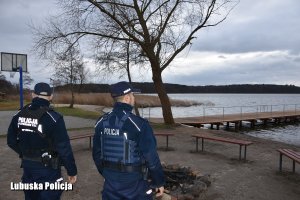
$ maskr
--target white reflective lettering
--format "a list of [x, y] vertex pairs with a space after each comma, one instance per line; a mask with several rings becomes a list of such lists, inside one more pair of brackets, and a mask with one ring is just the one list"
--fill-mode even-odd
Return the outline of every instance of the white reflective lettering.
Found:
[[42, 125], [40, 123], [38, 126], [38, 131], [41, 133], [43, 133], [42, 129]]
[[119, 129], [116, 129], [104, 128], [104, 133], [102, 134], [111, 135], [119, 135]]
[[38, 123], [38, 119], [27, 118], [23, 117], [19, 117], [18, 120], [18, 125], [28, 126], [33, 127], [37, 127]]
[[129, 88], [123, 91], [124, 94], [130, 92], [132, 90]]

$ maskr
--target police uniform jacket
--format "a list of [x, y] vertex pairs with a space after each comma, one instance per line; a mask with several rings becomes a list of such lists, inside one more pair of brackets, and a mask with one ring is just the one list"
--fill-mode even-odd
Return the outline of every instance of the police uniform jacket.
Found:
[[[21, 158], [26, 157], [41, 157], [39, 150], [41, 150], [49, 148], [49, 142], [48, 137], [52, 142], [53, 150], [58, 153], [58, 155], [62, 163], [65, 167], [69, 176], [75, 176], [77, 173], [77, 169], [73, 155], [68, 135], [67, 133], [63, 116], [51, 109], [44, 113], [38, 122], [41, 124], [41, 131], [46, 135], [45, 139], [36, 133], [24, 132], [19, 132], [18, 127], [18, 123], [20, 111], [14, 116], [8, 129], [7, 139], [7, 143], [9, 147], [13, 149]], [[41, 107], [49, 107], [49, 101], [41, 98], [36, 97], [32, 101], [29, 108], [31, 110], [35, 110]], [[22, 159], [22, 168], [41, 168], [46, 167], [40, 162], [29, 159]]]
[[[139, 180], [144, 176], [139, 172], [120, 172], [120, 171], [104, 167], [102, 163], [101, 156], [101, 143], [101, 131], [103, 134], [103, 122], [106, 116], [112, 114], [116, 115], [118, 119], [122, 119], [123, 115], [130, 114], [124, 123], [122, 130], [128, 134], [127, 136], [129, 140], [134, 141], [137, 145], [138, 150], [141, 156], [149, 170], [150, 174], [150, 177], [152, 181], [151, 185], [156, 188], [164, 185], [165, 181], [163, 172], [159, 157], [156, 150], [156, 140], [151, 127], [149, 123], [146, 119], [139, 117], [131, 113], [133, 107], [128, 104], [117, 102], [114, 106], [112, 112], [107, 114], [102, 117], [96, 122], [95, 129], [95, 135], [93, 141], [93, 158], [98, 170], [103, 176], [106, 179], [119, 182], [127, 182]], [[116, 117], [111, 117], [109, 123], [113, 125], [115, 123]]]

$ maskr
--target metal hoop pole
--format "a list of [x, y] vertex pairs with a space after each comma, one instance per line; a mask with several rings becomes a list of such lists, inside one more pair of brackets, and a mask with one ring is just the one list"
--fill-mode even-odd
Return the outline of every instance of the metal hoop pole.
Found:
[[23, 107], [23, 78], [22, 65], [20, 65], [19, 68], [20, 80], [19, 78], [20, 82], [19, 80], [20, 94], [20, 109], [24, 108]]

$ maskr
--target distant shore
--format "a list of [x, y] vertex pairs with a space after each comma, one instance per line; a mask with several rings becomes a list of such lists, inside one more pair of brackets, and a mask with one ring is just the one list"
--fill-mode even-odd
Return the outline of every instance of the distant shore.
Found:
[[[113, 105], [113, 100], [110, 95], [109, 93], [75, 93], [75, 104], [84, 105], [94, 105], [108, 107], [112, 107]], [[136, 100], [136, 105], [139, 107], [159, 107], [162, 105], [158, 96], [141, 94], [137, 94], [136, 96], [135, 94]], [[71, 94], [69, 93], [63, 92], [65, 93], [56, 93], [54, 94], [53, 103], [56, 104], [69, 104], [71, 101]], [[170, 99], [171, 105], [177, 107], [187, 107], [191, 106], [202, 105], [202, 103], [196, 101], [186, 100]]]
[[[202, 86], [196, 85], [190, 86], [192, 85], [187, 85], [168, 83], [164, 83], [165, 90], [168, 94], [183, 93], [187, 94], [188, 93], [230, 93], [247, 94], [251, 93], [260, 94], [300, 94], [300, 87], [293, 85], [286, 85], [264, 84], [242, 84], [220, 85], [206, 85]], [[93, 84], [89, 84], [77, 85], [74, 86], [77, 92], [79, 90], [84, 93], [91, 93], [89, 92], [98, 93], [108, 93], [110, 85], [106, 84]], [[153, 82], [133, 82], [132, 84], [134, 88], [140, 89], [142, 93], [156, 93], [156, 91]], [[63, 86], [59, 86], [54, 89], [61, 92], [68, 91], [68, 84]]]

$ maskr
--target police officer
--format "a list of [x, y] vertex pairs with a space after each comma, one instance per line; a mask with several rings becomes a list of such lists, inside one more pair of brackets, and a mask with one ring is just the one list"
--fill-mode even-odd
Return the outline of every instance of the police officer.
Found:
[[[64, 165], [67, 171], [69, 183], [75, 183], [77, 178], [77, 169], [63, 117], [52, 109], [49, 106], [52, 99], [52, 91], [50, 87], [47, 83], [37, 83], [34, 88], [32, 103], [27, 105], [14, 116], [8, 129], [7, 140], [7, 145], [16, 152], [22, 160], [23, 175], [22, 180], [22, 184], [29, 184], [36, 183], [45, 185], [46, 181], [51, 184], [62, 181], [61, 174], [60, 165]], [[25, 190], [25, 200], [59, 200], [62, 193], [62, 191], [46, 190]]]
[[[163, 172], [159, 157], [156, 150], [156, 141], [152, 129], [146, 120], [131, 113], [135, 102], [132, 86], [126, 82], [119, 82], [111, 86], [111, 95], [115, 101], [114, 107], [111, 112], [106, 114], [97, 121], [95, 127], [95, 135], [93, 141], [93, 158], [99, 172], [105, 179], [102, 195], [102, 200], [145, 200], [152, 199], [153, 196], [151, 187], [157, 191], [156, 197], [163, 195], [165, 181]], [[147, 179], [147, 170], [151, 180], [150, 185]]]

